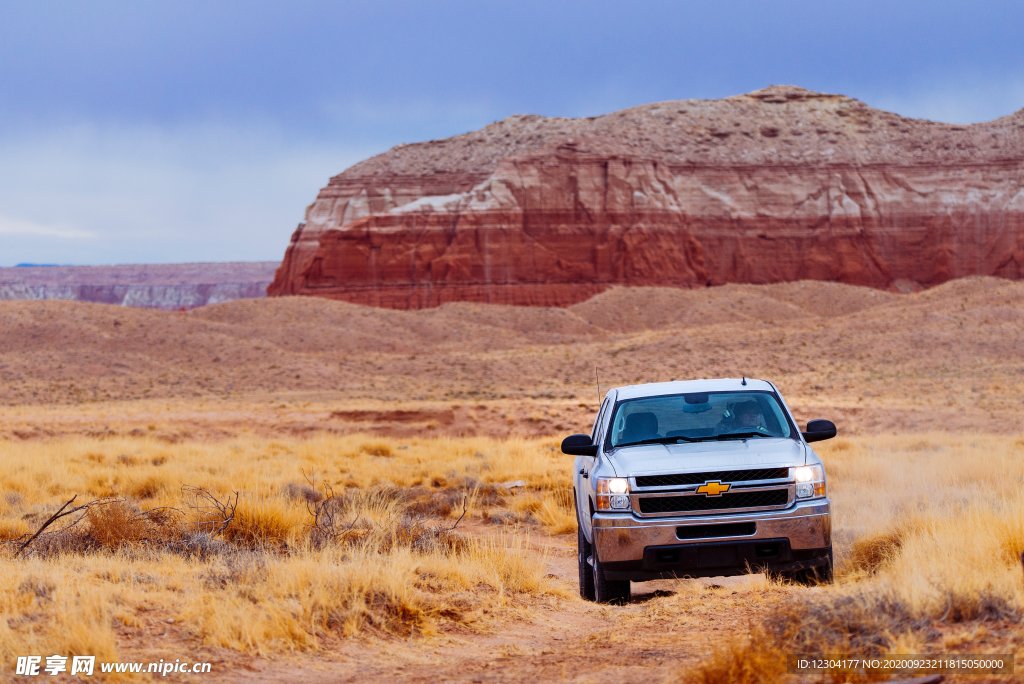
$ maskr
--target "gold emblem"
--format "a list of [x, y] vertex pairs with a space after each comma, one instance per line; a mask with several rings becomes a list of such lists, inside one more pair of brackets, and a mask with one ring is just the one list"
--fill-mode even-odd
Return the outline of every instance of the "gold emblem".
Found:
[[709, 497], [716, 497], [721, 496], [722, 493], [729, 491], [731, 484], [723, 484], [719, 481], [709, 481], [697, 488], [696, 493], [702, 493]]

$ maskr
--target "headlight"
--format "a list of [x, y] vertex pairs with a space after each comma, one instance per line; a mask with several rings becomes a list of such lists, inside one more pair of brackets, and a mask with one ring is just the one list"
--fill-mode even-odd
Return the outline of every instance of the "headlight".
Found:
[[801, 499], [826, 497], [826, 484], [824, 471], [821, 465], [807, 466], [797, 467], [794, 472], [794, 476], [797, 483], [795, 489], [796, 498]]
[[597, 478], [597, 510], [601, 511], [624, 510], [630, 509], [629, 486], [628, 480], [624, 478]]

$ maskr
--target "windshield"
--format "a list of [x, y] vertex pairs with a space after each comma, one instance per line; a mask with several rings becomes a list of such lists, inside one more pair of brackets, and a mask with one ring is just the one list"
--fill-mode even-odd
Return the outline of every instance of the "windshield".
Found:
[[612, 447], [646, 443], [666, 443], [723, 439], [741, 439], [755, 437], [790, 437], [792, 430], [778, 399], [771, 392], [723, 392], [693, 393], [626, 400], [618, 405], [612, 421], [610, 438]]

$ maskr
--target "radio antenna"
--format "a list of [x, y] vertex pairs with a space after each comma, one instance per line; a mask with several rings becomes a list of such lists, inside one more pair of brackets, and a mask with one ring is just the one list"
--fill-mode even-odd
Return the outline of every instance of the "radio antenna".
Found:
[[598, 397], [599, 401], [599, 407], [602, 400], [602, 395], [601, 395], [599, 375], [598, 369], [595, 364], [595, 375], [597, 382]]

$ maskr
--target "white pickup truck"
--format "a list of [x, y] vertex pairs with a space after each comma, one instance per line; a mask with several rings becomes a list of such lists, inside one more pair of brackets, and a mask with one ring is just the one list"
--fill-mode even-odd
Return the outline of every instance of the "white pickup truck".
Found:
[[603, 401], [591, 434], [570, 435], [562, 443], [562, 452], [575, 456], [574, 489], [578, 523], [579, 580], [581, 597], [603, 603], [625, 603], [630, 599], [630, 582], [672, 578], [725, 576], [765, 571], [801, 583], [831, 582], [833, 562], [830, 513], [824, 466], [808, 443], [836, 436], [836, 426], [828, 420], [813, 420], [802, 433], [776, 387], [770, 382], [746, 378], [664, 382], [610, 389]]

